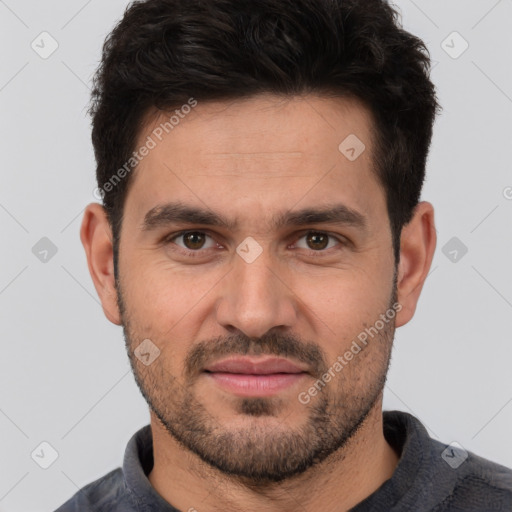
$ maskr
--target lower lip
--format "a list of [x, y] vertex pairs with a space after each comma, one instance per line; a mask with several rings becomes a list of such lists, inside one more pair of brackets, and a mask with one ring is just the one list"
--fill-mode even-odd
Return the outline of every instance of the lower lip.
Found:
[[241, 396], [268, 396], [288, 388], [304, 378], [307, 373], [282, 373], [262, 375], [243, 374], [239, 374], [219, 372], [206, 372], [206, 374], [218, 384], [223, 389]]

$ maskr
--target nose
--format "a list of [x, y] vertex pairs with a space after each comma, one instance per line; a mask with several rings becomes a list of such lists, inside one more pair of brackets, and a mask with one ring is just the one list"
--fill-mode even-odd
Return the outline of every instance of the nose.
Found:
[[261, 337], [271, 329], [293, 327], [296, 321], [297, 307], [295, 296], [286, 278], [282, 273], [282, 267], [270, 253], [268, 249], [264, 249], [262, 253], [251, 263], [236, 254], [233, 262], [234, 268], [226, 277], [221, 288], [220, 296], [217, 302], [216, 313], [218, 323], [229, 331], [240, 330], [248, 337]]

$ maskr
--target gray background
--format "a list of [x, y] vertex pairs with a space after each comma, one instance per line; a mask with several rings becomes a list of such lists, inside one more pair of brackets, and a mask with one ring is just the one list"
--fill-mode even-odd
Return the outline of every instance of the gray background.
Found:
[[[48, 1], [0, 0], [0, 139], [1, 143], [0, 232], [3, 248], [0, 254], [0, 433], [0, 511], [52, 511], [79, 488], [121, 464], [126, 443], [136, 430], [149, 422], [148, 410], [131, 376], [120, 327], [110, 325], [101, 311], [78, 235], [83, 208], [94, 199], [94, 163], [86, 108], [89, 96], [90, 79], [98, 63], [102, 42], [128, 3], [124, 0], [58, 0]], [[404, 27], [426, 40], [434, 62], [433, 76], [444, 111], [437, 122], [423, 198], [435, 204], [439, 246], [413, 322], [398, 331], [385, 398], [385, 408], [410, 411], [423, 421], [432, 436], [448, 443], [457, 442], [464, 448], [512, 467], [510, 435], [512, 428], [511, 328], [512, 306], [512, 176], [509, 154], [512, 141], [512, 2], [508, 0], [442, 0], [418, 1], [400, 0]], [[60, 46], [45, 60], [30, 46], [34, 40], [40, 52], [51, 50], [51, 41], [40, 32], [48, 31]], [[51, 450], [40, 443], [49, 442], [59, 456], [46, 470], [38, 465], [51, 463]], [[58, 251], [45, 253], [49, 241], [39, 241], [46, 236]]]

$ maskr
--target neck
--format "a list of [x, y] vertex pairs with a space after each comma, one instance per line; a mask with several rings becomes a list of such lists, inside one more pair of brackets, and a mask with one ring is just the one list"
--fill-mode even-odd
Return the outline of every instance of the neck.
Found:
[[358, 431], [344, 446], [321, 463], [290, 479], [261, 488], [242, 485], [240, 481], [205, 464], [199, 457], [185, 449], [168, 433], [155, 416], [151, 412], [151, 425], [153, 441], [154, 466], [149, 476], [150, 483], [164, 499], [179, 510], [223, 512], [238, 511], [254, 512], [264, 510], [268, 512], [291, 512], [297, 510], [297, 503], [301, 503], [301, 510], [308, 511], [322, 510], [326, 512], [337, 512], [349, 510], [370, 495], [392, 476], [398, 462], [398, 456], [383, 436], [382, 397], [376, 404]]

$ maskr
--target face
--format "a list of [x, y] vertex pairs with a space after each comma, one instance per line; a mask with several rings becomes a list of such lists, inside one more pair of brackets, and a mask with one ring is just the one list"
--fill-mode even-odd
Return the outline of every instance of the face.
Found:
[[[284, 99], [272, 96], [261, 96], [237, 102], [199, 104], [176, 126], [158, 142], [139, 165], [127, 194], [119, 248], [118, 304], [131, 363], [138, 384], [151, 409], [168, 433], [200, 458], [225, 473], [258, 483], [280, 480], [302, 472], [347, 443], [370, 412], [379, 406], [390, 356], [396, 313], [395, 265], [384, 191], [372, 170], [371, 118], [365, 108], [353, 101], [310, 96]], [[140, 133], [140, 146], [169, 115], [151, 119]], [[363, 152], [354, 143], [353, 134], [366, 146]], [[146, 362], [135, 355], [140, 345]], [[352, 134], [348, 148], [339, 145]]]

